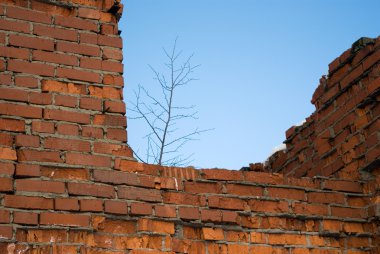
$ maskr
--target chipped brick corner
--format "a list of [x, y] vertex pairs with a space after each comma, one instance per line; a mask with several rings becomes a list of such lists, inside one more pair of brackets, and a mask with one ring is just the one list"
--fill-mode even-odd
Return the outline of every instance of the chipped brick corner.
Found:
[[380, 182], [379, 154], [380, 39], [362, 38], [329, 65], [329, 74], [323, 77], [311, 100], [317, 110], [300, 126], [290, 128], [286, 133], [286, 150], [274, 154], [265, 165], [257, 163], [240, 171], [167, 167], [137, 163], [127, 143], [125, 108], [122, 98], [123, 79], [122, 44], [117, 24], [122, 12], [122, 3], [112, 0], [3, 0], [0, 6], [0, 253], [13, 254], [164, 254], [184, 253], [233, 254], [238, 253], [271, 254], [379, 254]]

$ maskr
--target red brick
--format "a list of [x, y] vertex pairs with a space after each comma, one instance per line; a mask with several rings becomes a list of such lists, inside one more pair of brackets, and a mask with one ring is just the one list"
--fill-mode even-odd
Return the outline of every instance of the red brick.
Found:
[[34, 78], [35, 77], [21, 76], [16, 76], [15, 78], [15, 82], [16, 86], [19, 86], [31, 88], [37, 88], [38, 86], [38, 79]]
[[52, 38], [65, 40], [70, 41], [77, 41], [77, 31], [75, 30], [63, 29], [55, 27], [52, 27], [35, 24], [33, 27], [33, 33], [37, 35], [44, 36]]
[[125, 114], [126, 110], [126, 107], [124, 102], [122, 101], [108, 101], [108, 100], [104, 102], [104, 108], [105, 112], [120, 113]]
[[52, 209], [54, 208], [53, 199], [49, 199], [40, 197], [36, 197], [18, 196], [8, 195], [4, 197], [4, 206], [7, 207], [17, 208], [28, 209], [41, 209], [45, 210]]
[[32, 59], [34, 60], [52, 63], [67, 65], [72, 66], [76, 66], [78, 65], [78, 61], [76, 56], [69, 55], [49, 52], [44, 51], [34, 50], [32, 55]]
[[366, 218], [366, 210], [362, 208], [358, 208], [340, 207], [331, 207], [331, 215], [334, 216], [345, 218], [349, 217], [350, 218]]
[[39, 165], [27, 164], [18, 163], [16, 166], [16, 175], [19, 176], [40, 177], [40, 167]]
[[220, 185], [216, 183], [212, 183], [196, 182], [185, 182], [185, 186], [184, 187], [186, 192], [195, 193], [221, 193], [221, 185]]
[[57, 210], [75, 211], [78, 211], [79, 209], [79, 200], [74, 198], [56, 198], [54, 202], [54, 209]]
[[328, 207], [325, 205], [316, 205], [301, 203], [296, 203], [293, 209], [295, 214], [317, 215], [328, 215]]
[[142, 201], [155, 202], [161, 202], [162, 198], [161, 199], [161, 194], [159, 190], [152, 189], [148, 189], [133, 187], [128, 187], [130, 186], [126, 187], [119, 187], [118, 190], [118, 197], [122, 199], [126, 199]]
[[360, 193], [362, 192], [362, 188], [360, 184], [361, 183], [348, 181], [332, 180], [326, 180], [324, 183], [324, 189], [329, 189], [339, 191], [352, 192], [356, 193]]
[[24, 132], [25, 130], [25, 122], [21, 120], [10, 119], [6, 119], [2, 118], [0, 121], [0, 130], [10, 131], [15, 132]]
[[102, 212], [103, 210], [103, 202], [102, 200], [92, 199], [81, 199], [79, 200], [80, 204], [80, 211], [85, 211]]
[[69, 214], [51, 213], [45, 212], [40, 214], [40, 224], [43, 225], [61, 225], [65, 226], [84, 227], [89, 227], [90, 221], [90, 216], [88, 215], [76, 214]]
[[178, 215], [181, 219], [186, 220], [196, 220], [200, 219], [199, 207], [179, 207], [178, 210]]
[[77, 183], [69, 182], [68, 185], [68, 191], [70, 194], [88, 196], [102, 197], [109, 198], [114, 198], [115, 196], [115, 192], [113, 187], [108, 185], [99, 185], [83, 183]]
[[12, 76], [8, 74], [0, 73], [0, 84], [3, 85], [11, 85], [13, 84], [12, 80]]
[[9, 115], [15, 116], [13, 115], [29, 118], [41, 118], [42, 116], [42, 110], [41, 108], [27, 105], [11, 104], [7, 103], [0, 103], [0, 114]]
[[23, 73], [23, 74], [26, 73], [44, 76], [54, 76], [54, 66], [49, 65], [41, 63], [32, 63], [23, 61], [13, 60], [10, 59], [8, 62], [8, 70], [11, 71]]
[[157, 182], [156, 182], [154, 177], [146, 175], [139, 175], [132, 173], [122, 172], [118, 171], [100, 170], [94, 170], [93, 173], [93, 177], [95, 181], [117, 185], [123, 184], [127, 185], [140, 186], [153, 188], [156, 187]]
[[79, 129], [78, 125], [70, 124], [58, 124], [57, 127], [57, 132], [60, 134], [65, 135], [78, 136], [79, 134]]
[[70, 122], [87, 124], [90, 123], [90, 115], [88, 114], [70, 111], [51, 109], [45, 109], [44, 112], [44, 119], [50, 119], [62, 121], [66, 121]]
[[103, 129], [94, 127], [83, 126], [82, 129], [82, 134], [84, 137], [99, 138], [103, 138]]
[[49, 92], [65, 93], [70, 94], [86, 94], [86, 89], [84, 85], [57, 81], [55, 80], [43, 80], [42, 83], [42, 91]]
[[36, 213], [23, 212], [19, 212], [15, 211], [13, 214], [13, 222], [17, 224], [38, 225], [38, 214]]
[[27, 49], [22, 48], [6, 47], [0, 46], [0, 56], [11, 58], [21, 59], [28, 60], [29, 58], [29, 50]]
[[128, 207], [126, 202], [118, 201], [106, 200], [105, 203], [105, 212], [108, 213], [117, 214], [121, 214], [126, 215], [128, 212]]
[[30, 25], [29, 22], [23, 22], [13, 21], [2, 19], [0, 19], [0, 30], [12, 31], [16, 32], [29, 33], [30, 29]]
[[73, 139], [65, 139], [61, 138], [47, 137], [45, 140], [44, 144], [45, 148], [57, 150], [72, 151], [77, 151], [88, 152], [91, 150], [90, 145], [90, 143], [86, 141], [77, 140]]
[[0, 174], [3, 175], [13, 176], [13, 175], [15, 171], [15, 167], [13, 163], [4, 162], [0, 162]]
[[38, 180], [22, 179], [18, 179], [15, 181], [16, 185], [16, 190], [18, 191], [37, 192], [58, 193], [64, 193], [65, 191], [65, 184], [62, 182], [44, 181]]
[[122, 90], [116, 88], [110, 87], [104, 87], [92, 86], [87, 87], [89, 88], [90, 95], [93, 96], [100, 98], [111, 99], [122, 99]]
[[221, 222], [222, 220], [222, 214], [220, 210], [201, 210], [201, 220], [204, 222]]
[[268, 242], [269, 244], [278, 245], [306, 245], [307, 243], [306, 236], [304, 235], [283, 234], [269, 234], [268, 237]]
[[0, 147], [0, 159], [7, 160], [13, 160], [13, 161], [17, 160], [17, 157], [16, 150], [10, 148], [4, 147]]
[[260, 187], [253, 186], [249, 185], [231, 184], [227, 184], [226, 186], [227, 190], [227, 193], [242, 196], [262, 196], [263, 194], [263, 189]]
[[0, 177], [0, 191], [4, 192], [9, 191], [13, 191], [13, 180], [10, 178]]
[[73, 53], [82, 55], [99, 57], [100, 55], [100, 49], [98, 46], [86, 45], [76, 43], [66, 42], [62, 42], [64, 41], [60, 42], [57, 42], [57, 51], [60, 51], [68, 53]]
[[222, 222], [229, 223], [237, 224], [238, 216], [237, 212], [231, 211], [222, 211]]
[[138, 231], [145, 231], [157, 233], [168, 234], [174, 234], [175, 230], [174, 224], [173, 222], [159, 221], [152, 220], [143, 218], [138, 220]]
[[98, 37], [96, 33], [80, 33], [80, 42], [82, 43], [97, 44]]
[[89, 71], [86, 71], [74, 69], [65, 68], [57, 67], [57, 77], [66, 78], [74, 80], [86, 81], [91, 82], [99, 83], [100, 81], [100, 75], [97, 73]]
[[60, 163], [63, 162], [60, 156], [59, 152], [46, 151], [28, 150], [19, 150], [17, 151], [18, 155], [18, 161], [31, 161], [50, 162], [56, 162]]
[[232, 198], [216, 196], [209, 196], [208, 199], [208, 206], [211, 208], [218, 208], [234, 210], [245, 210], [245, 209], [247, 205], [245, 201], [237, 198]]
[[152, 207], [152, 205], [145, 203], [138, 203], [132, 202], [130, 208], [130, 214], [137, 215], [151, 215], [153, 210]]
[[55, 130], [54, 123], [49, 122], [37, 121], [33, 121], [32, 124], [32, 130], [33, 132], [50, 133], [54, 133]]
[[17, 135], [15, 141], [16, 146], [25, 147], [39, 147], [40, 145], [40, 139], [38, 136], [26, 135]]
[[2, 239], [12, 239], [13, 233], [13, 227], [11, 226], [4, 225], [0, 225], [0, 235]]
[[308, 201], [311, 203], [327, 203], [325, 204], [336, 203], [341, 204], [345, 203], [345, 198], [344, 194], [340, 193], [334, 193], [316, 192], [312, 192], [308, 193]]
[[130, 157], [132, 157], [132, 152], [129, 146], [120, 144], [105, 143], [101, 142], [96, 142], [93, 147], [93, 151], [97, 153], [112, 155]]
[[92, 31], [97, 32], [98, 30], [97, 24], [95, 22], [89, 21], [79, 18], [72, 17], [56, 16], [55, 20], [55, 24], [60, 26], [65, 27], [74, 28], [82, 30], [88, 30]]
[[124, 59], [123, 58], [122, 51], [120, 49], [116, 49], [104, 48], [103, 51], [103, 59], [107, 59], [120, 60], [120, 61]]
[[124, 68], [122, 63], [114, 61], [103, 61], [101, 67], [102, 70], [105, 71], [114, 72], [123, 73], [123, 68]]
[[121, 75], [117, 75], [105, 74], [103, 76], [103, 84], [116, 86], [121, 87], [125, 86], [124, 85], [124, 80], [122, 76]]
[[6, 210], [2, 210], [4, 209], [0, 210], [0, 223], [9, 223], [10, 221], [10, 212]]
[[0, 133], [0, 145], [9, 146], [13, 146], [14, 142], [14, 136], [13, 136], [9, 133]]
[[283, 188], [268, 188], [268, 196], [275, 198], [289, 199], [296, 200], [305, 200], [305, 192], [304, 190], [300, 190]]
[[[211, 228], [203, 227], [202, 230], [202, 235], [203, 235], [202, 239], [207, 240], [224, 240], [224, 233], [222, 228]], [[232, 252], [230, 253], [234, 253], [236, 252]], [[239, 253], [241, 253], [240, 251]]]
[[126, 118], [125, 116], [109, 115], [95, 115], [94, 117], [93, 124], [98, 125], [118, 126], [126, 127], [127, 123], [126, 122]]
[[109, 157], [94, 155], [81, 154], [73, 153], [70, 153], [66, 154], [66, 163], [76, 165], [96, 166], [97, 167], [111, 167], [111, 158]]
[[155, 206], [155, 216], [157, 217], [161, 217], [172, 218], [176, 217], [176, 210], [175, 206], [163, 205], [157, 205], [159, 206]]
[[89, 171], [86, 169], [79, 168], [75, 168], [55, 167], [53, 166], [49, 167], [45, 166], [41, 168], [41, 175], [52, 179], [56, 179], [77, 180], [89, 180]]
[[52, 20], [52, 18], [50, 14], [42, 12], [32, 11], [34, 10], [25, 9], [14, 7], [9, 6], [7, 9], [7, 17], [13, 18], [21, 20], [25, 20], [40, 23], [50, 24]]
[[5, 44], [6, 42], [6, 33], [0, 32], [0, 44]]
[[82, 57], [84, 58], [80, 58], [80, 67], [83, 68], [90, 69], [101, 70], [102, 68], [102, 60], [93, 58], [86, 58]]
[[80, 103], [79, 107], [82, 108], [91, 110], [102, 111], [102, 100], [93, 98], [89, 98], [83, 97], [85, 98], [80, 98]]
[[101, 45], [113, 47], [118, 48], [122, 48], [122, 41], [120, 37], [113, 37], [106, 35], [99, 35], [98, 38], [98, 44]]
[[33, 104], [45, 105], [49, 105], [52, 104], [52, 95], [50, 94], [35, 92], [30, 92], [29, 95], [29, 102]]
[[279, 201], [259, 200], [254, 200], [252, 199], [248, 201], [248, 203], [252, 211], [257, 212], [279, 213], [288, 213], [289, 209], [288, 202], [283, 201]]
[[97, 10], [95, 10], [87, 8], [79, 8], [78, 11], [78, 16], [84, 18], [99, 20], [100, 18], [100, 12]]
[[52, 51], [54, 50], [54, 41], [52, 40], [35, 37], [25, 36], [13, 34], [12, 33], [9, 37], [9, 44], [12, 45], [26, 48], [37, 49]]
[[110, 139], [125, 142], [127, 141], [127, 133], [126, 129], [116, 129], [108, 128], [107, 131], [107, 138]]
[[162, 196], [163, 196], [164, 203], [183, 205], [187, 205], [200, 206], [200, 200], [198, 195], [194, 195], [185, 193], [171, 192], [163, 192]]

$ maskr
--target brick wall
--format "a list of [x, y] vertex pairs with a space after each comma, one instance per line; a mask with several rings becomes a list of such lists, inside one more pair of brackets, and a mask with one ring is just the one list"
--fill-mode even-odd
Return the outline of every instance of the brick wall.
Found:
[[107, 0], [36, 1], [7, 0], [0, 3], [0, 254], [152, 254], [171, 253], [246, 254], [374, 254], [379, 253], [380, 179], [378, 139], [379, 91], [379, 39], [362, 41], [331, 64], [329, 76], [323, 79], [313, 98], [317, 110], [304, 125], [287, 131], [287, 152], [274, 155], [265, 168], [268, 172], [255, 172], [264, 165], [252, 165], [252, 171], [231, 171], [219, 169], [203, 169], [164, 167], [142, 164], [135, 161], [127, 144], [125, 106], [122, 100], [122, 43], [118, 33], [117, 23], [123, 5]]

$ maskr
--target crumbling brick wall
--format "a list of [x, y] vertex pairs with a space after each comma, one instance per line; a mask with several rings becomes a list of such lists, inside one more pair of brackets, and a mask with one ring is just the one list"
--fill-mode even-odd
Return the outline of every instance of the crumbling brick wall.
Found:
[[[318, 111], [302, 126], [287, 132], [287, 152], [273, 157], [266, 169], [281, 173], [164, 167], [142, 164], [135, 161], [127, 144], [125, 106], [122, 100], [122, 44], [116, 24], [123, 6], [112, 0], [8, 0], [0, 2], [0, 242], [0, 253], [13, 254], [127, 254], [193, 253], [224, 254], [244, 253], [265, 254], [379, 254], [379, 188], [380, 182], [378, 161], [378, 100], [379, 83], [378, 79], [379, 41], [364, 41], [345, 53], [330, 65], [330, 75], [323, 79], [313, 98]], [[343, 161], [343, 166], [326, 170], [326, 166], [336, 164], [337, 157]]]

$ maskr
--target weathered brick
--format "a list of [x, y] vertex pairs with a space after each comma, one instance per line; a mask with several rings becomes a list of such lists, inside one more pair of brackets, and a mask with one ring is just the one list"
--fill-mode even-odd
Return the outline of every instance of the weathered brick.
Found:
[[10, 148], [4, 147], [0, 147], [0, 159], [7, 160], [13, 160], [13, 161], [17, 160], [17, 155], [15, 150]]
[[140, 231], [145, 231], [157, 233], [168, 234], [174, 234], [175, 231], [174, 224], [173, 222], [159, 221], [147, 219], [139, 219], [137, 224], [139, 232]]
[[43, 225], [61, 225], [65, 226], [82, 227], [89, 227], [90, 220], [90, 216], [88, 215], [76, 214], [66, 214], [56, 213], [44, 212], [40, 214], [40, 224]]
[[99, 197], [114, 198], [115, 196], [115, 192], [113, 187], [108, 185], [98, 185], [87, 183], [79, 183], [69, 182], [68, 185], [68, 192], [71, 194], [75, 195], [92, 196]]
[[39, 147], [40, 145], [40, 139], [38, 136], [24, 135], [17, 135], [15, 141], [16, 146], [25, 147]]

